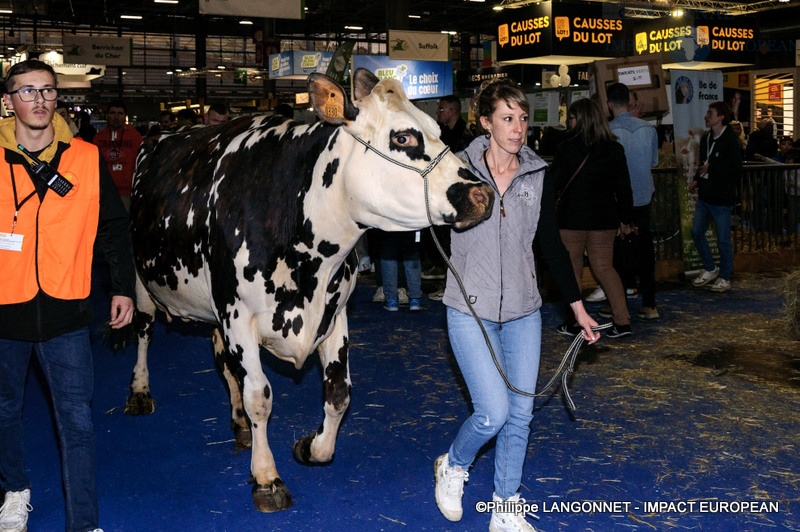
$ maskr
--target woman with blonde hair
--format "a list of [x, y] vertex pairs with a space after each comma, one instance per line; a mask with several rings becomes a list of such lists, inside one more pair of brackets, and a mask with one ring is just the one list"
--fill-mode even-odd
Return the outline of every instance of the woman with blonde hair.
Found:
[[[585, 339], [594, 342], [600, 337], [590, 328], [597, 324], [585, 311], [571, 269], [570, 259], [560, 240], [554, 212], [554, 189], [545, 171], [547, 165], [526, 144], [529, 110], [527, 98], [513, 81], [506, 79], [492, 82], [484, 86], [473, 102], [473, 108], [483, 131], [460, 155], [479, 179], [493, 187], [495, 197], [491, 218], [468, 230], [451, 234], [451, 262], [461, 277], [471, 309], [457, 284], [453, 272], [449, 270], [443, 302], [447, 307], [447, 324], [451, 346], [470, 394], [474, 412], [463, 424], [446, 454], [441, 455], [435, 462], [435, 500], [443, 516], [453, 522], [462, 518], [461, 500], [469, 469], [481, 448], [496, 436], [494, 468], [494, 502], [509, 502], [492, 512], [490, 532], [533, 531], [525, 516], [508, 510], [520, 501], [519, 491], [532, 419], [541, 345], [541, 298], [537, 286], [532, 245], [535, 236], [539, 237], [543, 256], [576, 316]], [[480, 325], [472, 315], [472, 308], [480, 319], [492, 346], [497, 366], [485, 341]], [[498, 365], [512, 385], [525, 395], [512, 391], [504, 381]]]
[[742, 153], [744, 153], [747, 147], [747, 139], [745, 135], [743, 127], [741, 122], [733, 120], [729, 124], [737, 139], [742, 150]]
[[[571, 135], [558, 146], [552, 166], [553, 179], [559, 200], [556, 214], [561, 238], [570, 256], [576, 280], [580, 286], [586, 252], [594, 274], [608, 298], [614, 323], [607, 336], [614, 338], [632, 334], [625, 292], [619, 276], [613, 266], [614, 241], [617, 234], [624, 235], [636, 230], [629, 225], [632, 219], [633, 199], [626, 159], [623, 148], [616, 140], [598, 103], [592, 99], [581, 99], [572, 103], [568, 110], [568, 125]], [[567, 310], [567, 321], [556, 329], [560, 333], [574, 336], [581, 329]]]

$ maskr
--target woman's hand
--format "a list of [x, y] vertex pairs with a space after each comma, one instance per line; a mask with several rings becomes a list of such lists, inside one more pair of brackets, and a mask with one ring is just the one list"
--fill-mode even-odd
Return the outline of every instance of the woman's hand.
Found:
[[600, 333], [592, 330], [593, 327], [598, 325], [596, 321], [587, 313], [584, 307], [583, 302], [579, 300], [572, 303], [570, 305], [577, 322], [583, 329], [583, 338], [591, 344], [600, 339]]

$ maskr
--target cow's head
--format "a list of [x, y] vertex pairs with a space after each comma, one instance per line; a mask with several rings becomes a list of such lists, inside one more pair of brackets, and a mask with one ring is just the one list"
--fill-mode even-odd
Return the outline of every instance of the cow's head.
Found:
[[330, 124], [343, 126], [336, 141], [348, 147], [338, 153], [344, 160], [339, 164], [344, 198], [358, 212], [352, 212], [353, 219], [363, 225], [391, 231], [423, 228], [431, 224], [453, 224], [458, 230], [470, 227], [489, 217], [494, 196], [491, 188], [480, 182], [460, 159], [448, 151], [444, 143], [439, 138], [440, 128], [432, 118], [410, 103], [400, 82], [392, 80], [381, 81], [363, 68], [354, 73], [355, 102], [351, 102], [340, 85], [326, 76], [313, 73], [307, 81], [313, 106], [320, 118]]

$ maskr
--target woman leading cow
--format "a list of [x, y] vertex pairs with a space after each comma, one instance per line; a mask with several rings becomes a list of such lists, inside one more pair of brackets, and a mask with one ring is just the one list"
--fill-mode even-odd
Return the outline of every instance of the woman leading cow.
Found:
[[[511, 80], [498, 80], [486, 84], [472, 102], [484, 134], [478, 137], [460, 154], [479, 178], [494, 189], [496, 197], [491, 218], [466, 231], [452, 233], [452, 264], [461, 276], [469, 300], [485, 328], [498, 361], [513, 386], [530, 394], [535, 393], [541, 345], [541, 298], [537, 286], [532, 245], [534, 237], [539, 236], [543, 256], [574, 313], [586, 340], [594, 343], [600, 335], [590, 329], [597, 324], [584, 309], [568, 255], [559, 236], [554, 209], [554, 188], [545, 172], [546, 164], [526, 145], [529, 105], [524, 93]], [[495, 366], [479, 326], [471, 314], [452, 272], [448, 272], [447, 285], [444, 296], [450, 342], [471, 396], [474, 412], [463, 424], [448, 451], [435, 461], [435, 498], [440, 511], [448, 520], [459, 521], [462, 515], [461, 499], [469, 468], [483, 445], [496, 436], [494, 487], [494, 501], [518, 501], [533, 408], [533, 398], [509, 390]], [[522, 514], [493, 511], [490, 531], [534, 530]]]

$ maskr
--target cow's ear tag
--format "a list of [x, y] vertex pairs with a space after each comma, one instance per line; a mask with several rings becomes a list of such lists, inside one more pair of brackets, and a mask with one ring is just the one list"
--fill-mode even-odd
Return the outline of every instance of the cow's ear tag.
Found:
[[326, 117], [331, 118], [339, 118], [343, 116], [341, 107], [337, 101], [335, 93], [331, 93], [324, 107], [324, 113]]

